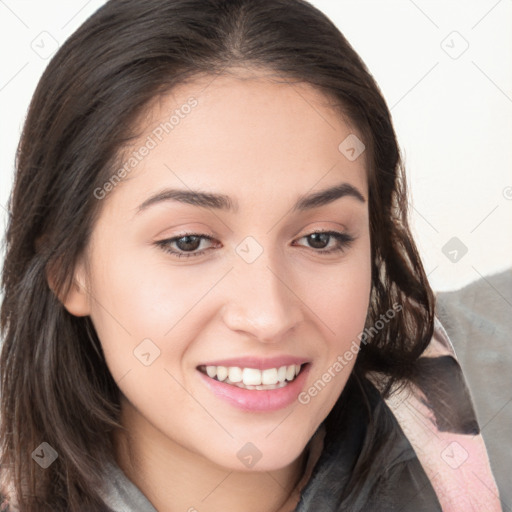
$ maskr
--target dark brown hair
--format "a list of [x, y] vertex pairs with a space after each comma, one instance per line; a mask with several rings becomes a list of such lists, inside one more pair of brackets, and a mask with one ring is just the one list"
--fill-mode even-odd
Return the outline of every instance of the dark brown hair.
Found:
[[[120, 164], [121, 149], [134, 137], [133, 125], [152, 99], [201, 74], [217, 75], [237, 67], [262, 68], [288, 80], [308, 83], [338, 102], [346, 116], [362, 135], [367, 151], [372, 262], [372, 296], [367, 321], [369, 328], [398, 302], [403, 309], [361, 348], [354, 371], [363, 377], [370, 370], [384, 373], [387, 384], [413, 378], [415, 362], [432, 337], [434, 300], [408, 226], [406, 184], [396, 138], [388, 108], [366, 66], [332, 22], [316, 8], [301, 0], [111, 0], [90, 17], [63, 45], [49, 63], [33, 96], [17, 152], [15, 181], [9, 205], [10, 210], [2, 282], [1, 330], [4, 339], [1, 355], [1, 468], [4, 482], [9, 482], [23, 512], [41, 510], [105, 510], [97, 491], [102, 482], [101, 470], [114, 454], [108, 433], [119, 426], [119, 391], [105, 363], [100, 344], [89, 317], [72, 317], [48, 286], [48, 268], [55, 270], [56, 292], [65, 295], [71, 285], [75, 262], [86, 246], [101, 206], [93, 191], [104, 184]], [[45, 471], [35, 464], [30, 454], [44, 441], [57, 451], [58, 459]]]

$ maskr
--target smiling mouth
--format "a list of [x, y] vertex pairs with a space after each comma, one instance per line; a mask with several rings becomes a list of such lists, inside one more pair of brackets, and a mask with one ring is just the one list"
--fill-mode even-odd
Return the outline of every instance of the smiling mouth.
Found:
[[198, 370], [214, 380], [244, 389], [253, 390], [271, 390], [285, 387], [299, 375], [309, 363], [305, 363], [301, 365], [290, 365], [262, 370], [251, 368], [230, 367], [222, 366], [208, 366], [202, 365], [197, 367]]

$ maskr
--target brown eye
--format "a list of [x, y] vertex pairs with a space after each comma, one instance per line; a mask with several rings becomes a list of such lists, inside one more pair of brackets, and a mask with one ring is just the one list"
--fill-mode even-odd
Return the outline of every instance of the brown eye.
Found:
[[177, 247], [181, 250], [186, 251], [193, 251], [198, 249], [200, 245], [201, 240], [201, 236], [191, 235], [187, 235], [177, 239], [175, 242]]
[[199, 256], [205, 253], [209, 249], [208, 247], [198, 251], [203, 240], [212, 241], [215, 239], [207, 235], [192, 233], [188, 233], [183, 235], [159, 241], [155, 243], [165, 251], [177, 257], [186, 257]]
[[332, 236], [326, 233], [321, 232], [323, 233], [313, 233], [307, 236], [309, 240], [310, 245], [314, 248], [318, 249], [322, 249], [326, 247], [327, 246], [329, 241]]
[[[350, 234], [331, 231], [317, 231], [300, 238], [307, 239], [309, 247], [313, 249], [319, 249], [315, 252], [322, 254], [326, 254], [336, 252], [340, 252], [348, 248], [355, 239]], [[332, 240], [334, 240], [334, 244], [330, 249], [326, 249]]]

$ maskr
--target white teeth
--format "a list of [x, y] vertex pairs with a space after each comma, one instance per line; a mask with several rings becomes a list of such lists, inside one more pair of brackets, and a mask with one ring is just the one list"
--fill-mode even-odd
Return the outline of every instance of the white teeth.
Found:
[[273, 369], [267, 369], [262, 371], [262, 384], [267, 385], [276, 384], [278, 381], [277, 374], [278, 370], [275, 368], [271, 368]]
[[278, 368], [271, 368], [263, 370], [248, 368], [217, 366], [205, 366], [206, 374], [211, 378], [216, 378], [220, 381], [226, 381], [230, 384], [242, 386], [248, 389], [274, 389], [286, 385], [286, 381], [293, 381], [300, 371], [302, 365], [297, 365], [282, 366]]
[[238, 367], [229, 367], [229, 373], [228, 371], [229, 380], [233, 383], [237, 383], [242, 381], [242, 369]]
[[269, 385], [258, 385], [254, 386], [250, 385], [246, 385], [242, 383], [237, 383], [233, 384], [233, 385], [244, 389], [255, 390], [253, 389], [260, 390], [269, 390], [276, 389], [284, 387], [288, 385], [288, 381], [284, 381], [286, 382]]
[[246, 385], [262, 385], [262, 373], [260, 370], [251, 368], [244, 368], [242, 376], [243, 376], [243, 383]]
[[218, 366], [217, 369], [217, 379], [220, 381], [224, 381], [228, 375], [228, 368], [224, 366]]

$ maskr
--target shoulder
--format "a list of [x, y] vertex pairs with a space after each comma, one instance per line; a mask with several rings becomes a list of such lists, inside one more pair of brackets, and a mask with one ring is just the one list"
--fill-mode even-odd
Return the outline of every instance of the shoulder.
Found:
[[433, 486], [408, 438], [391, 410], [378, 391], [367, 379], [364, 383], [365, 392], [372, 407], [372, 413], [360, 458], [361, 463], [366, 460], [371, 462], [371, 467], [368, 472], [365, 483], [366, 489], [362, 494], [364, 498], [356, 500], [360, 506], [360, 510], [378, 510], [384, 512], [398, 510], [420, 512], [433, 512], [442, 510]]
[[131, 481], [128, 478], [119, 466], [115, 462], [111, 462], [107, 468], [105, 475], [104, 487], [99, 491], [104, 501], [105, 505], [109, 507], [109, 512], [157, 512], [156, 510], [137, 486]]
[[365, 379], [350, 378], [340, 400], [326, 420], [327, 433], [323, 452], [314, 469], [313, 476], [303, 492], [297, 512], [305, 512], [311, 510], [330, 510], [360, 512], [370, 510], [388, 511], [401, 510], [427, 511], [432, 512], [441, 511], [436, 495], [410, 443], [387, 405], [371, 382]]

